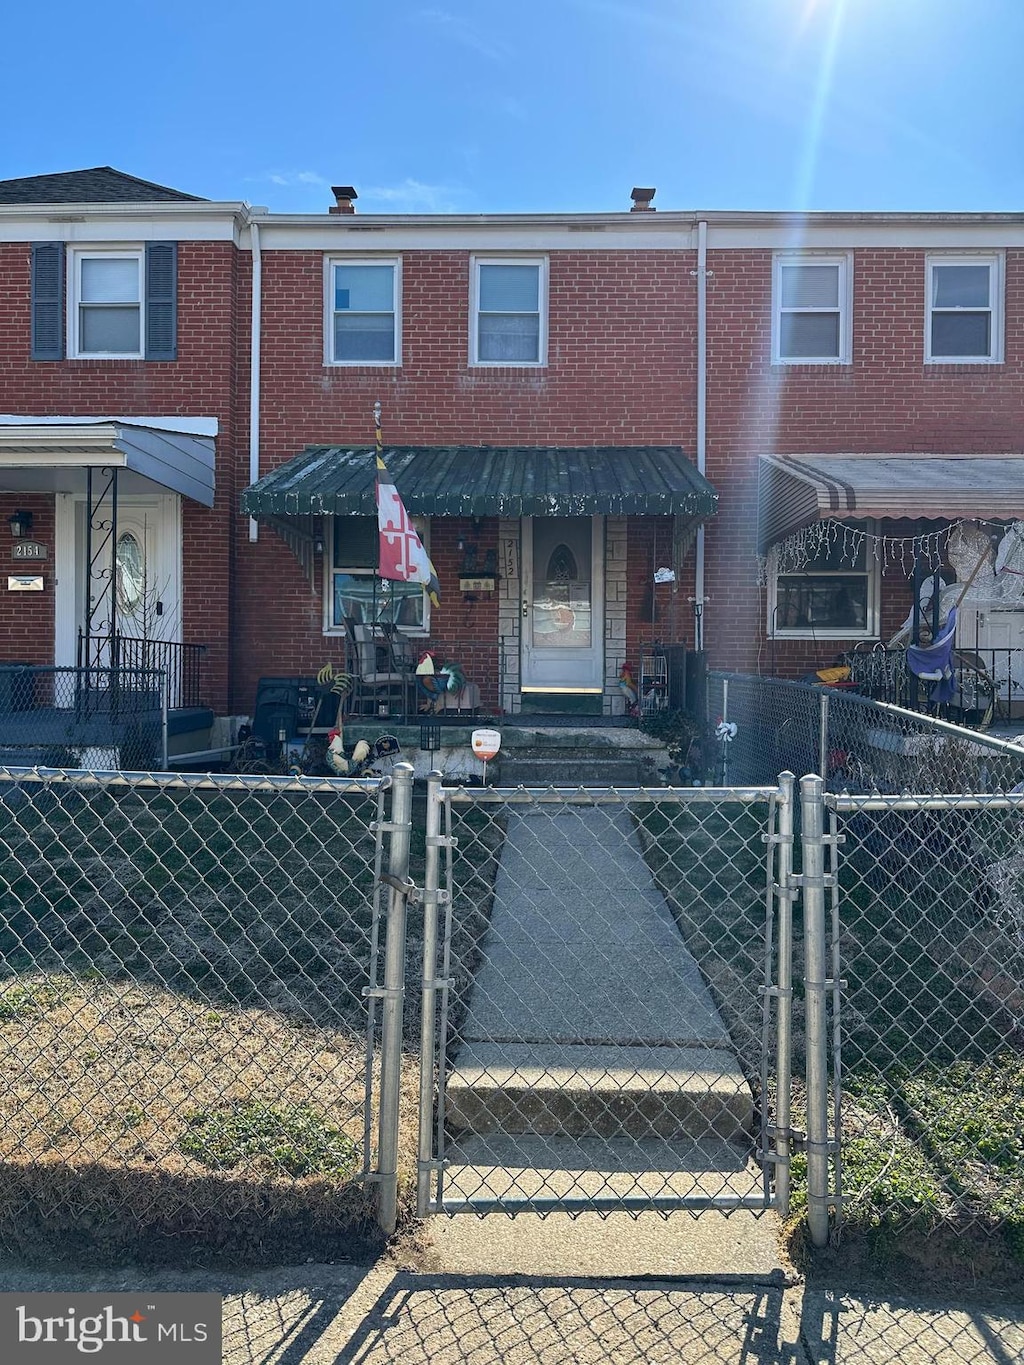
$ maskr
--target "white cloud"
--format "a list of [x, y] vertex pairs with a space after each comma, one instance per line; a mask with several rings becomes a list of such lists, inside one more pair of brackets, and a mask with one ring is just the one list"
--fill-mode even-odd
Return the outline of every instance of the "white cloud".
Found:
[[419, 10], [417, 17], [423, 22], [433, 26], [446, 35], [453, 41], [493, 61], [506, 61], [511, 54], [507, 46], [495, 42], [464, 18], [436, 8]]
[[312, 170], [282, 172], [278, 171], [266, 172], [259, 176], [249, 177], [250, 180], [259, 182], [268, 181], [275, 185], [283, 187], [305, 186], [326, 187], [329, 183], [327, 179]]
[[441, 185], [431, 185], [409, 178], [395, 185], [370, 187], [359, 191], [359, 206], [381, 205], [386, 211], [403, 212], [449, 213], [461, 211], [459, 201], [464, 196], [457, 188]]

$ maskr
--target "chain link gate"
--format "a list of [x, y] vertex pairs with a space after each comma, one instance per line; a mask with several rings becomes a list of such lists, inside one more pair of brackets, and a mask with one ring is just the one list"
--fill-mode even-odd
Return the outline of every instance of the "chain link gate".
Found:
[[788, 1209], [792, 1027], [793, 776], [785, 774], [777, 787], [635, 790], [445, 788], [435, 773], [428, 781], [422, 963], [418, 1213], [751, 1210]]

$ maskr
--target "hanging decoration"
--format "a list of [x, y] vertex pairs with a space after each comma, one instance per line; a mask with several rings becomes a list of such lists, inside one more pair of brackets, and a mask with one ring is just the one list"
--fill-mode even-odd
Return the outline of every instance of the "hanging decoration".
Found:
[[868, 531], [844, 522], [826, 519], [808, 525], [771, 547], [767, 555], [758, 559], [758, 584], [767, 584], [770, 570], [778, 574], [796, 573], [810, 566], [825, 553], [852, 567], [859, 563], [863, 549], [881, 566], [883, 573], [898, 569], [909, 580], [919, 564], [930, 574], [937, 572], [949, 558], [949, 550], [957, 553], [967, 538], [973, 543], [976, 535], [996, 531], [1003, 537], [1000, 552], [1007, 561], [1007, 572], [1021, 572], [1016, 568], [1018, 557], [1024, 570], [1024, 522], [1007, 523], [973, 519], [962, 519], [933, 531], [921, 532], [908, 536], [895, 536]]

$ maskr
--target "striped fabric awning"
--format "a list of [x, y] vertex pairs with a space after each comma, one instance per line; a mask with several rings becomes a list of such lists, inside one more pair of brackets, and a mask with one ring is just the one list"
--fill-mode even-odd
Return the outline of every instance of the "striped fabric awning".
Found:
[[762, 550], [816, 521], [826, 519], [936, 519], [989, 518], [1002, 520], [1024, 517], [1024, 453], [993, 455], [970, 454], [940, 455], [916, 452], [884, 454], [790, 455], [761, 456], [759, 475], [759, 542]]

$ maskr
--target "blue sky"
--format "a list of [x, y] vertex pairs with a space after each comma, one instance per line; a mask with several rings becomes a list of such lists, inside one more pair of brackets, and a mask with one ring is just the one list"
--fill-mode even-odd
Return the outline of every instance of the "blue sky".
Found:
[[488, 0], [286, 0], [179, 0], [171, 5], [53, 0], [48, 5], [16, 4], [7, 9], [0, 103], [0, 178], [105, 164], [212, 199], [247, 199], [276, 211], [323, 212], [333, 183], [355, 184], [362, 212], [606, 211], [628, 208], [631, 185], [655, 185], [660, 208], [1024, 211], [1024, 0]]

